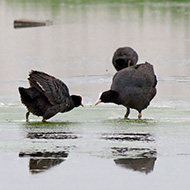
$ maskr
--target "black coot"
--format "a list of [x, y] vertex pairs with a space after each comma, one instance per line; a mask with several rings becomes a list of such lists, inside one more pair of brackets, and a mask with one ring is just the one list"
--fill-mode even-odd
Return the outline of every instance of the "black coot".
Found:
[[102, 102], [106, 103], [111, 102], [116, 104], [125, 106], [127, 109], [125, 116], [127, 119], [130, 112], [130, 108], [136, 109], [139, 113], [138, 118], [142, 117], [141, 113], [143, 109], [147, 108], [150, 103], [150, 102], [154, 97], [156, 94], [156, 87], [157, 81], [155, 73], [154, 75], [154, 70], [152, 65], [146, 62], [146, 63], [134, 65], [135, 66], [128, 67], [119, 71], [114, 75], [111, 87], [111, 89], [102, 93], [99, 100], [97, 101], [96, 105], [101, 102]]
[[72, 95], [70, 97], [69, 90], [65, 84], [60, 80], [43, 72], [35, 71], [31, 71], [31, 72], [28, 79], [31, 87], [27, 88], [19, 87], [19, 91], [21, 98], [22, 103], [27, 107], [28, 111], [26, 114], [26, 121], [28, 121], [29, 114], [30, 112], [34, 114], [35, 115], [44, 117], [43, 118], [42, 122], [43, 121], [52, 117], [59, 112], [66, 112], [71, 110], [75, 107], [82, 105], [82, 96]]
[[138, 60], [138, 56], [136, 52], [130, 47], [120, 47], [122, 48], [118, 48], [115, 52], [112, 60], [113, 67], [114, 66], [117, 71], [121, 70], [125, 68], [136, 64]]

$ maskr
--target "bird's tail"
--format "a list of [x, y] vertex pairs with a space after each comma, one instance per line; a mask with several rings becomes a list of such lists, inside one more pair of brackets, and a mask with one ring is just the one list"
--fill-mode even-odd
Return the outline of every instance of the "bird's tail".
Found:
[[33, 99], [37, 96], [39, 95], [39, 93], [36, 89], [32, 87], [33, 88], [27, 88], [19, 87], [18, 89], [20, 94], [21, 100], [23, 104], [27, 105], [28, 103], [32, 103]]
[[24, 87], [19, 87], [18, 89], [20, 94], [21, 100], [22, 103], [26, 105], [27, 103], [32, 102], [32, 98], [30, 96], [27, 92], [28, 89], [22, 88]]

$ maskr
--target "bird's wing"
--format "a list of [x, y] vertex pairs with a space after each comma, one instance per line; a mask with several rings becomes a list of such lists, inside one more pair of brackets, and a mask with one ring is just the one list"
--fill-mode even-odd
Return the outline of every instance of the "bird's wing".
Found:
[[35, 71], [31, 71], [31, 72], [28, 79], [30, 83], [31, 87], [35, 87], [38, 91], [44, 94], [48, 99], [52, 105], [64, 103], [69, 96], [69, 91], [66, 85], [60, 80], [43, 72]]
[[124, 88], [127, 88], [131, 86], [135, 86], [133, 84], [133, 80], [131, 80], [132, 76], [133, 76], [134, 72], [132, 68], [133, 67], [129, 67], [124, 69], [123, 69], [117, 72], [114, 76], [112, 80], [112, 81], [111, 89], [113, 90], [119, 91], [121, 90], [122, 92]]
[[146, 64], [138, 64], [124, 69], [119, 71], [114, 75], [112, 83], [111, 89], [118, 91], [123, 91], [123, 89], [134, 88], [150, 89], [155, 87], [157, 82], [156, 79], [152, 65], [148, 63], [144, 63]]
[[141, 69], [141, 72], [144, 79], [144, 85], [147, 87], [151, 88], [155, 88], [157, 83], [157, 78], [154, 72], [154, 70], [153, 65], [152, 65], [147, 62], [144, 63], [146, 64], [142, 64], [140, 69]]

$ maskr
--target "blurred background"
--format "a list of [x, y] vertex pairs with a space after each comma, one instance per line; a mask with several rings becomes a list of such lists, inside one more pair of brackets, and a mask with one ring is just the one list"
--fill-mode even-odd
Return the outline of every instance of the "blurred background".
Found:
[[[189, 101], [190, 90], [188, 88], [190, 80], [190, 1], [168, 1], [142, 0], [138, 1], [128, 0], [49, 0], [45, 1], [41, 0], [1, 0], [0, 5], [0, 40], [1, 44], [0, 49], [0, 96], [18, 99], [17, 86], [23, 86], [27, 87], [28, 83], [26, 79], [30, 70], [35, 69], [46, 72], [61, 79], [69, 86], [71, 93], [81, 94], [84, 98], [85, 104], [92, 104], [97, 98], [99, 93], [109, 88], [111, 84], [112, 77], [116, 72], [113, 67], [111, 62], [114, 51], [119, 47], [129, 46], [136, 50], [139, 56], [139, 64], [146, 61], [152, 63], [159, 81], [158, 86], [158, 93], [156, 97], [153, 101], [153, 104], [165, 105], [172, 104], [187, 105]], [[52, 20], [54, 25], [46, 27], [39, 27], [16, 29], [13, 28], [13, 21], [17, 19], [42, 20]]]

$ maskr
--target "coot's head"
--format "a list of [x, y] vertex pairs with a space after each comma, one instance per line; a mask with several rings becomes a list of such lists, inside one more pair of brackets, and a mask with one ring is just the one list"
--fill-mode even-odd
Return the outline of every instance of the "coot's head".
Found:
[[96, 103], [95, 105], [97, 105], [102, 102], [106, 103], [110, 102], [115, 103], [117, 103], [118, 96], [119, 96], [117, 92], [112, 90], [107, 90], [109, 91], [106, 91], [100, 94], [99, 98]]
[[121, 70], [125, 68], [136, 64], [138, 60], [138, 56], [136, 52], [130, 47], [122, 47], [118, 48], [115, 52], [112, 60], [112, 62], [114, 66], [117, 71]]
[[74, 107], [76, 107], [83, 106], [82, 101], [82, 97], [78, 95], [71, 95], [72, 101], [73, 99]]
[[115, 59], [114, 63], [113, 63], [116, 70], [118, 71], [130, 66], [134, 65], [134, 64], [131, 59], [126, 56], [121, 56], [123, 57], [120, 57], [116, 59]]

